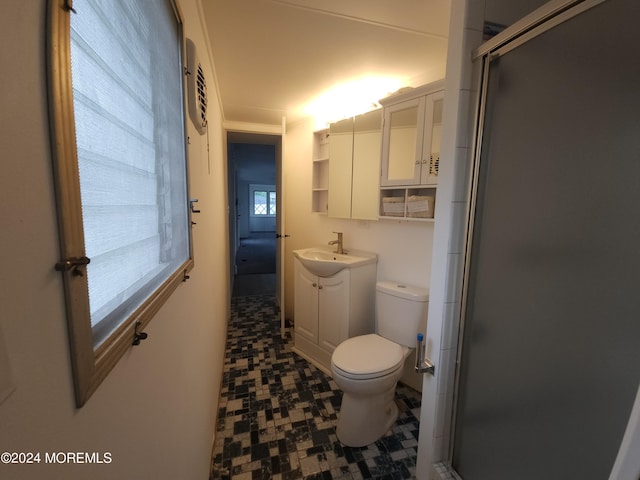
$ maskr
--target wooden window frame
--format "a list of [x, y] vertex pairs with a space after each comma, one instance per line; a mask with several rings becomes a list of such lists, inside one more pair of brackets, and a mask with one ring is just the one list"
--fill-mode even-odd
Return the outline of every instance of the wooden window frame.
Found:
[[[130, 315], [103, 341], [95, 348], [92, 332], [87, 279], [82, 273], [83, 266], [73, 266], [74, 261], [85, 258], [85, 250], [76, 140], [71, 70], [70, 17], [74, 11], [70, 0], [48, 0], [48, 41], [47, 58], [48, 64], [49, 114], [57, 202], [61, 261], [55, 267], [62, 271], [63, 278], [76, 403], [77, 407], [82, 407], [124, 354], [177, 287], [188, 278], [187, 274], [194, 266], [191, 229], [188, 225], [188, 258]], [[186, 95], [184, 77], [182, 77], [182, 121], [185, 131], [185, 176], [187, 193], [189, 180], [186, 134]], [[182, 17], [176, 3], [172, 0], [181, 46], [181, 69], [185, 62], [185, 42]], [[191, 220], [188, 198], [184, 200], [190, 226]]]

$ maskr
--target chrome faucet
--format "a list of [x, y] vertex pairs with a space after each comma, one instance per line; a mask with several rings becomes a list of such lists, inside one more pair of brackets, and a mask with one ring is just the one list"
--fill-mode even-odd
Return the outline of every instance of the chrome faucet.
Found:
[[338, 237], [337, 240], [330, 241], [329, 240], [328, 245], [337, 245], [337, 249], [334, 253], [340, 254], [344, 254], [343, 245], [343, 233], [341, 232], [334, 232], [332, 233], [336, 233]]

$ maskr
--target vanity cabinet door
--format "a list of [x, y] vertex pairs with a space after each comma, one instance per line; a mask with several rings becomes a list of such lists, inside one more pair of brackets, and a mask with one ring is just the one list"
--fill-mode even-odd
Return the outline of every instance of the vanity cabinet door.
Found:
[[296, 258], [294, 264], [294, 306], [295, 334], [303, 336], [314, 343], [318, 343], [318, 277], [309, 273]]
[[340, 343], [348, 338], [348, 332], [350, 305], [349, 299], [350, 297], [350, 273], [348, 269], [345, 269], [331, 277], [319, 278], [318, 297], [318, 310], [319, 346], [332, 353], [333, 351]]

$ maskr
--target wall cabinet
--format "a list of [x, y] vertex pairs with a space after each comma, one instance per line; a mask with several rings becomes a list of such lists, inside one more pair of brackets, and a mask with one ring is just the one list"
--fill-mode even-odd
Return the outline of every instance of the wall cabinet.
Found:
[[433, 219], [433, 211], [440, 164], [440, 144], [444, 93], [443, 82], [436, 82], [381, 100], [384, 107], [384, 119], [382, 137], [382, 150], [379, 211], [380, 217]]
[[329, 144], [329, 198], [328, 215], [332, 217], [371, 220], [378, 220], [378, 202], [379, 172], [382, 136], [382, 110], [375, 110], [330, 125]]
[[443, 91], [438, 91], [403, 101], [395, 100], [393, 104], [385, 105], [382, 150], [382, 168], [380, 185], [384, 186], [397, 185], [430, 185], [437, 184], [439, 161], [440, 139], [442, 119]]
[[416, 220], [430, 222], [434, 221], [435, 198], [436, 194], [436, 186], [430, 187], [407, 188], [389, 187], [382, 187], [380, 191], [380, 216], [383, 218]]
[[355, 219], [378, 220], [379, 171], [380, 167], [382, 136], [382, 110], [375, 110], [370, 112], [354, 117], [353, 167], [351, 218]]
[[328, 196], [329, 174], [329, 129], [324, 129], [314, 133], [313, 146], [313, 160], [312, 181], [312, 212], [327, 214], [328, 208]]
[[331, 217], [342, 218], [351, 218], [352, 169], [353, 141], [353, 119], [350, 118], [330, 124], [329, 135], [329, 198], [328, 215]]
[[330, 373], [331, 356], [335, 348], [343, 341], [350, 337], [374, 332], [374, 307], [376, 272], [376, 264], [369, 264], [351, 269], [347, 268], [330, 277], [319, 277], [309, 272], [298, 259], [294, 257], [294, 351], [308, 360], [326, 373]]

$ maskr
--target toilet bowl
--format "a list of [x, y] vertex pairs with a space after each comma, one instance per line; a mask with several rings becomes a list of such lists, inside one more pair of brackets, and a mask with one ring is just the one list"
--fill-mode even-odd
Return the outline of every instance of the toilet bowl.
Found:
[[334, 381], [343, 391], [339, 420], [336, 433], [341, 442], [347, 446], [358, 447], [373, 443], [388, 431], [397, 419], [398, 410], [394, 400], [396, 385], [402, 374], [404, 362], [410, 350], [375, 334], [370, 334], [349, 339], [339, 345], [333, 353], [331, 369]]
[[412, 287], [392, 282], [379, 282], [376, 288], [376, 333], [353, 337], [345, 340], [332, 353], [331, 368], [333, 379], [343, 392], [336, 433], [340, 441], [347, 446], [359, 447], [371, 444], [380, 438], [392, 427], [398, 416], [398, 410], [394, 400], [396, 385], [402, 374], [405, 360], [411, 352], [416, 333], [426, 319], [428, 291], [418, 287]]

